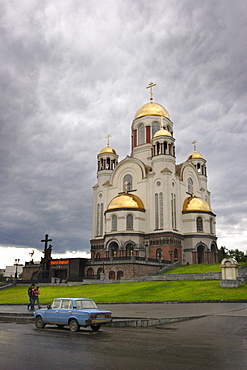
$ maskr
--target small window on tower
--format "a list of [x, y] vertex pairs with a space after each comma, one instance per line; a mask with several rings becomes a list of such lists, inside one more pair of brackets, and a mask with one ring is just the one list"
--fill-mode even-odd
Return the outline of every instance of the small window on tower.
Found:
[[188, 193], [192, 195], [193, 193], [193, 181], [189, 176], [188, 181]]

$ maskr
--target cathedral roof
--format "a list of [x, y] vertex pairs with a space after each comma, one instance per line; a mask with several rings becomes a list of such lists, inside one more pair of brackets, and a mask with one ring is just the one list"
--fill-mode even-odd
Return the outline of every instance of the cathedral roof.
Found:
[[152, 102], [144, 104], [141, 108], [138, 109], [134, 118], [135, 119], [146, 116], [151, 116], [153, 115], [166, 117], [166, 118], [170, 119], [169, 114], [165, 108], [161, 105], [157, 103]]
[[172, 136], [171, 133], [163, 128], [162, 128], [156, 132], [153, 137], [154, 138], [162, 136]]
[[195, 196], [191, 196], [187, 198], [186, 198], [183, 205], [183, 212], [189, 212], [193, 211], [200, 212], [212, 212], [210, 207], [207, 202], [202, 199]]
[[137, 196], [132, 194], [126, 193], [122, 193], [124, 194], [121, 194], [112, 199], [108, 206], [107, 210], [122, 209], [134, 209], [145, 210], [144, 205], [140, 198]]
[[188, 160], [193, 159], [203, 159], [203, 157], [200, 153], [196, 152], [193, 152], [188, 158]]
[[100, 151], [100, 154], [107, 153], [117, 154], [116, 153], [116, 151], [112, 148], [109, 146], [108, 146], [104, 148]]

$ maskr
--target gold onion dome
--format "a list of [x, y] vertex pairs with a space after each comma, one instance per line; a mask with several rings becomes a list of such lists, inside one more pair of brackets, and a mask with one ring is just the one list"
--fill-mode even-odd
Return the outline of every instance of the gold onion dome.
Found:
[[207, 202], [202, 199], [195, 196], [191, 196], [187, 198], [186, 198], [183, 205], [183, 212], [189, 212], [193, 211], [202, 212], [211, 212], [211, 209]]
[[188, 160], [193, 159], [204, 159], [202, 155], [201, 154], [197, 152], [193, 152], [188, 158]]
[[157, 103], [152, 102], [144, 104], [141, 108], [139, 108], [136, 114], [134, 119], [140, 118], [140, 117], [156, 115], [157, 116], [162, 116], [167, 118], [170, 119], [169, 114], [165, 108], [161, 105]]
[[116, 154], [115, 150], [109, 146], [108, 146], [104, 148], [100, 151], [100, 154], [107, 153], [109, 153]]
[[120, 209], [136, 209], [145, 210], [144, 205], [140, 198], [137, 196], [132, 194], [126, 193], [122, 193], [124, 194], [121, 194], [112, 199], [108, 206], [107, 210]]
[[163, 128], [162, 128], [156, 132], [153, 137], [154, 138], [162, 136], [170, 136], [170, 137], [172, 136], [171, 133]]

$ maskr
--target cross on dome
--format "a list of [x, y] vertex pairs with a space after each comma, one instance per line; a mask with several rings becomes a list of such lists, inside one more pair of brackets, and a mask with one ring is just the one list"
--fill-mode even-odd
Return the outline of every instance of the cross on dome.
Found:
[[194, 146], [194, 151], [195, 153], [197, 149], [196, 148], [196, 144], [198, 143], [195, 139], [192, 143]]
[[148, 86], [147, 85], [146, 89], [150, 89], [150, 103], [152, 103], [153, 99], [153, 95], [152, 88], [157, 85], [155, 84], [151, 82], [150, 82]]
[[110, 145], [110, 143], [109, 143], [111, 135], [108, 134], [106, 137], [108, 139], [107, 143], [107, 147], [111, 146]]

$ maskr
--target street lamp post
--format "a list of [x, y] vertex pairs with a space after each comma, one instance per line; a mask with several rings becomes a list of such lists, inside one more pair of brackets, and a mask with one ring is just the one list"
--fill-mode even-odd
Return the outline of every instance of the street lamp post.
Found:
[[15, 259], [15, 264], [14, 264], [16, 267], [15, 275], [15, 279], [17, 279], [18, 265], [20, 261], [20, 259]]

